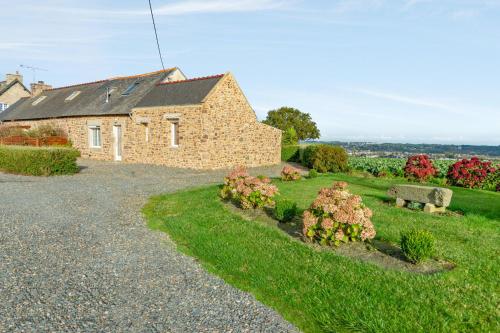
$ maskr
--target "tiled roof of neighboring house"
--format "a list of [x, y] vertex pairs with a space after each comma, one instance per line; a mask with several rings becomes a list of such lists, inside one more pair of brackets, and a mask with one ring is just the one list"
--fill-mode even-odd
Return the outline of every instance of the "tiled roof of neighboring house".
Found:
[[137, 107], [168, 106], [179, 105], [191, 105], [201, 103], [208, 94], [220, 80], [225, 75], [217, 75], [215, 76], [205, 77], [180, 81], [161, 83], [156, 84], [155, 88], [150, 91], [136, 106]]
[[[148, 92], [154, 88], [157, 83], [162, 81], [170, 74], [174, 72], [176, 68], [167, 69], [167, 70], [133, 76], [121, 77], [46, 90], [41, 95], [28, 98], [23, 98], [16, 103], [12, 105], [0, 115], [0, 121], [46, 119], [63, 117], [80, 116], [95, 116], [128, 114], [131, 110]], [[127, 95], [122, 95], [133, 83], [138, 83], [133, 91]], [[73, 100], [66, 100], [70, 95], [79, 91], [80, 92]], [[106, 103], [106, 96], [108, 89], [112, 90], [108, 103]], [[46, 96], [41, 102], [33, 104], [42, 96]]]
[[18, 83], [28, 92], [30, 92], [24, 85], [23, 83], [16, 79], [7, 84], [5, 81], [0, 82], [0, 96], [3, 94], [16, 84]]

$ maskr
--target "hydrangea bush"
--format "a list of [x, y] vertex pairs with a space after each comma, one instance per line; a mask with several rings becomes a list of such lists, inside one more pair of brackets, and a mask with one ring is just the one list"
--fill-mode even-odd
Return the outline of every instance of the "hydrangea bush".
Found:
[[301, 178], [300, 170], [291, 166], [287, 165], [282, 169], [281, 174], [281, 179], [284, 181], [291, 181], [300, 180]]
[[376, 233], [374, 226], [370, 219], [372, 215], [372, 211], [363, 205], [361, 197], [353, 194], [346, 190], [347, 182], [334, 182], [332, 188], [325, 188], [321, 189], [317, 197], [308, 210], [303, 213], [303, 232], [304, 236], [312, 241], [318, 242], [323, 245], [338, 246], [342, 243], [346, 243], [350, 241], [365, 241], [374, 238]]
[[437, 171], [429, 157], [426, 155], [415, 155], [409, 157], [407, 161], [404, 169], [404, 173], [405, 177], [414, 180], [421, 182], [426, 181], [431, 177], [435, 176], [437, 173]]
[[250, 176], [245, 167], [236, 167], [224, 180], [224, 184], [220, 192], [221, 198], [231, 200], [239, 204], [242, 209], [261, 208], [265, 206], [274, 206], [275, 202], [274, 197], [278, 192], [277, 187], [271, 184], [271, 180], [266, 176], [256, 177]]
[[450, 166], [447, 176], [448, 179], [452, 185], [460, 186], [470, 188], [480, 188], [483, 184], [487, 178], [490, 173], [495, 173], [496, 169], [493, 167], [491, 162], [487, 161], [483, 162], [478, 157], [472, 157], [470, 160], [466, 159], [461, 160]]

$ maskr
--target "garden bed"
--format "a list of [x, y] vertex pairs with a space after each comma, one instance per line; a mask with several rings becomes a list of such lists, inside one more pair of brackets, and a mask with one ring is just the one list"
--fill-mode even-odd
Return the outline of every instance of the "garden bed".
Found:
[[410, 272], [420, 274], [433, 274], [453, 269], [456, 264], [436, 258], [433, 258], [420, 264], [416, 265], [407, 261], [400, 248], [397, 244], [381, 240], [373, 240], [370, 242], [354, 242], [335, 247], [322, 246], [310, 242], [304, 238], [302, 231], [302, 218], [298, 216], [288, 223], [281, 223], [272, 217], [273, 211], [268, 208], [262, 210], [258, 209], [242, 210], [238, 206], [231, 202], [225, 202], [224, 205], [231, 213], [236, 214], [249, 221], [259, 222], [271, 227], [277, 228], [305, 246], [309, 246], [318, 251], [332, 251], [339, 255], [377, 265], [382, 268]]
[[[347, 181], [352, 192], [362, 196], [364, 203], [373, 210], [373, 220], [377, 233], [372, 245], [398, 244], [402, 232], [416, 226], [430, 230], [437, 238], [437, 253], [435, 257], [454, 265], [443, 264], [444, 271], [436, 274], [418, 274], [400, 269], [389, 269], [366, 258], [355, 257], [371, 254], [357, 248], [343, 245], [337, 250], [305, 245], [277, 228], [276, 224], [256, 223], [255, 219], [260, 217], [235, 212], [217, 197], [218, 188], [214, 186], [155, 197], [144, 209], [150, 227], [167, 232], [181, 251], [197, 258], [204, 267], [236, 287], [251, 293], [260, 301], [278, 311], [288, 320], [305, 332], [358, 331], [385, 332], [421, 331], [430, 332], [469, 331], [495, 331], [497, 326], [497, 306], [499, 302], [496, 277], [500, 274], [500, 261], [498, 254], [500, 211], [500, 194], [486, 191], [453, 188], [454, 194], [450, 210], [463, 212], [463, 216], [447, 215], [430, 215], [388, 205], [387, 190], [395, 180], [375, 178], [362, 178], [345, 175], [325, 175], [317, 178], [293, 182], [273, 181], [278, 187], [282, 197], [295, 201], [300, 210], [307, 209], [321, 187], [329, 187], [334, 180]], [[388, 255], [394, 248], [379, 248], [378, 252]]]

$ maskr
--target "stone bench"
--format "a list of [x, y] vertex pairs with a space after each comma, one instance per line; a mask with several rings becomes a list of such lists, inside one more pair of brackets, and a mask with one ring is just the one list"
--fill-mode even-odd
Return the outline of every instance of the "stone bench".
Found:
[[450, 204], [453, 192], [449, 189], [437, 187], [433, 187], [414, 185], [393, 185], [388, 191], [388, 195], [396, 198], [396, 205], [399, 207], [404, 207], [410, 202], [417, 202], [425, 204], [424, 211], [429, 213], [440, 212], [444, 212], [449, 205]]

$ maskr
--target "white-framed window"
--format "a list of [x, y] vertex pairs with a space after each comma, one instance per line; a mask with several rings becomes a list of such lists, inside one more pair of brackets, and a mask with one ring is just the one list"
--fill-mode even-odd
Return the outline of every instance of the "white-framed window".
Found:
[[41, 102], [46, 98], [46, 96], [42, 96], [40, 97], [33, 102], [32, 105], [35, 106]]
[[178, 147], [179, 145], [179, 121], [177, 120], [172, 120], [171, 123], [171, 146], [174, 147]]
[[149, 142], [150, 134], [150, 130], [148, 124], [145, 124], [145, 142], [149, 143], [147, 142]]
[[101, 142], [101, 127], [97, 125], [93, 125], [95, 126], [89, 126], [89, 144], [90, 148], [100, 148], [102, 147]]
[[5, 111], [9, 106], [9, 104], [4, 103], [0, 103], [0, 112]]

